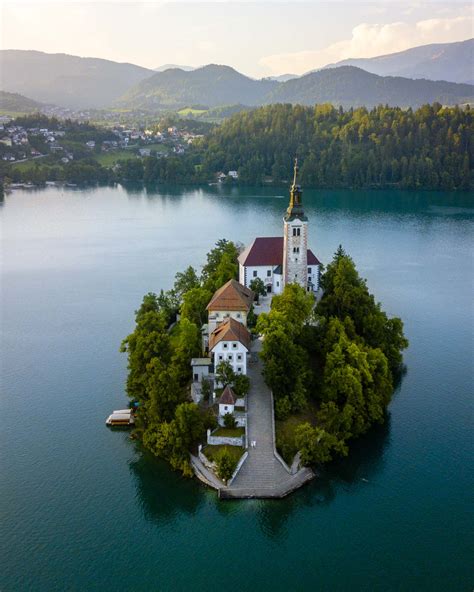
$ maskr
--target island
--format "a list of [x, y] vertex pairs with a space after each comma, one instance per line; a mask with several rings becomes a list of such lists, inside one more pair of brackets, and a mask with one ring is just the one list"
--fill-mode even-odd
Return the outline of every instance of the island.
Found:
[[283, 237], [257, 237], [249, 246], [240, 249], [232, 242], [222, 238], [209, 253], [200, 277], [193, 267], [177, 273], [172, 290], [146, 294], [136, 314], [136, 329], [124, 340], [120, 349], [128, 354], [127, 392], [134, 410], [135, 434], [148, 449], [188, 477], [195, 476], [219, 492], [219, 498], [281, 498], [313, 479], [319, 466], [349, 452], [351, 442], [385, 420], [388, 406], [403, 368], [402, 352], [408, 345], [400, 318], [389, 318], [360, 277], [350, 256], [340, 246], [325, 269], [308, 245], [308, 218], [305, 214], [296, 160], [289, 204], [283, 218]]

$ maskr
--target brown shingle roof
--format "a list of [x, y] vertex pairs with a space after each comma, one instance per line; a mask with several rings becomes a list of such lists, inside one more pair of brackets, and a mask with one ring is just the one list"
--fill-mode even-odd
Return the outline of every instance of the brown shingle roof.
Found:
[[207, 310], [212, 311], [228, 311], [235, 310], [239, 311], [244, 310], [248, 312], [254, 299], [254, 293], [249, 289], [242, 285], [234, 279], [231, 279], [215, 292], [207, 307]]
[[209, 340], [209, 350], [212, 351], [217, 344], [222, 341], [237, 341], [241, 343], [250, 351], [250, 347], [251, 337], [249, 332], [245, 326], [232, 318], [228, 318], [215, 329], [211, 334]]
[[230, 405], [235, 405], [236, 398], [234, 393], [230, 386], [227, 385], [222, 393], [222, 394], [219, 400], [219, 404]]
[[[284, 241], [283, 237], [260, 237], [255, 239], [253, 243], [243, 251], [239, 257], [239, 263], [244, 266], [277, 266], [283, 264], [283, 255]], [[308, 265], [316, 265], [320, 263], [312, 251], [308, 248], [307, 255], [307, 261]]]

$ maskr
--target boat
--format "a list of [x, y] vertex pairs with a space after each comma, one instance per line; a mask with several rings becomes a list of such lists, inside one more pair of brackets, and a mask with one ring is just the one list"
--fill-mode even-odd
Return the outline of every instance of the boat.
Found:
[[125, 409], [121, 410], [114, 410], [109, 416], [106, 420], [106, 425], [111, 426], [133, 426], [135, 422], [134, 417], [130, 409]]

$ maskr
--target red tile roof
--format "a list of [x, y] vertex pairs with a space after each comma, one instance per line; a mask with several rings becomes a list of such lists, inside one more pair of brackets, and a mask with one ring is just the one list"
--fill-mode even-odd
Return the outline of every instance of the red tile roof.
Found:
[[237, 341], [241, 343], [249, 350], [250, 350], [251, 335], [245, 326], [234, 319], [230, 317], [218, 326], [211, 334], [209, 338], [209, 349], [211, 352], [220, 341]]
[[[244, 266], [277, 266], [283, 264], [283, 253], [284, 241], [283, 237], [260, 237], [255, 239], [253, 243], [243, 251], [239, 257], [239, 262]], [[307, 261], [308, 265], [317, 265], [321, 263], [309, 248], [307, 254]]]
[[235, 310], [240, 311], [244, 310], [248, 312], [250, 309], [254, 299], [254, 293], [250, 289], [245, 287], [235, 280], [230, 280], [215, 292], [207, 307], [207, 310], [212, 311], [224, 311]]
[[227, 385], [222, 393], [222, 394], [219, 400], [219, 404], [230, 405], [235, 405], [236, 398], [234, 393], [230, 386]]

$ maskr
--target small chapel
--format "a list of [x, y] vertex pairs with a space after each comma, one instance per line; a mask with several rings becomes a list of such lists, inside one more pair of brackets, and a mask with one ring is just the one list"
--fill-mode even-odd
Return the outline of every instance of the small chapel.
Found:
[[260, 278], [269, 294], [278, 294], [282, 292], [286, 284], [297, 283], [307, 291], [316, 292], [319, 288], [320, 261], [308, 247], [308, 219], [305, 214], [302, 202], [302, 191], [297, 179], [298, 173], [298, 164], [295, 158], [294, 175], [293, 181], [290, 191], [290, 202], [283, 219], [283, 237], [258, 237], [239, 255], [239, 283], [248, 288], [253, 279]]

